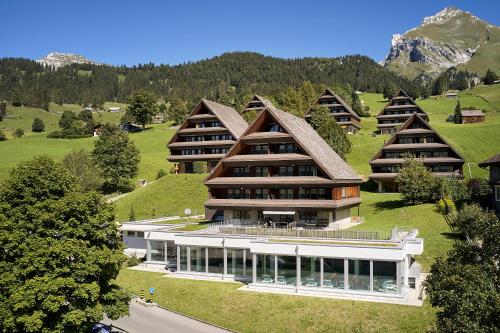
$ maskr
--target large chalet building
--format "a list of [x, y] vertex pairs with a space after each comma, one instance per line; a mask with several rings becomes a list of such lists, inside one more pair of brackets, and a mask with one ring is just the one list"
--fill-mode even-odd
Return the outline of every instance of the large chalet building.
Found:
[[393, 97], [390, 100], [387, 104], [376, 117], [378, 123], [377, 128], [379, 129], [381, 134], [394, 134], [403, 123], [414, 114], [418, 114], [424, 121], [429, 121], [428, 116], [415, 102], [412, 98], [407, 95], [403, 90], [399, 90], [397, 94]]
[[323, 106], [327, 107], [330, 111], [331, 115], [341, 127], [345, 129], [349, 133], [357, 133], [361, 127], [360, 123], [361, 119], [343, 100], [330, 89], [326, 88], [314, 102], [310, 109], [306, 111], [305, 116], [306, 119], [310, 118], [314, 107], [319, 106]]
[[176, 171], [179, 173], [194, 173], [193, 163], [199, 161], [207, 162], [208, 171], [210, 171], [239, 138], [248, 125], [238, 112], [232, 108], [206, 99], [202, 99], [179, 128], [167, 145], [171, 153], [167, 160], [176, 164]]
[[322, 227], [334, 226], [351, 221], [351, 208], [358, 207], [361, 203], [359, 188], [361, 179], [332, 149], [305, 120], [280, 110], [267, 106], [258, 116], [219, 163], [205, 181], [209, 189], [209, 198], [205, 204], [207, 218], [222, 219], [227, 223], [249, 224], [266, 223], [283, 224], [283, 226]]
[[420, 159], [429, 170], [436, 176], [455, 177], [461, 177], [464, 162], [464, 158], [443, 138], [435, 131], [423, 117], [416, 113], [411, 115], [401, 127], [384, 145], [380, 151], [373, 157], [369, 163], [373, 172], [369, 177], [377, 183], [379, 192], [393, 192], [397, 191], [397, 185], [395, 182], [400, 166], [404, 161], [405, 154], [408, 154]]

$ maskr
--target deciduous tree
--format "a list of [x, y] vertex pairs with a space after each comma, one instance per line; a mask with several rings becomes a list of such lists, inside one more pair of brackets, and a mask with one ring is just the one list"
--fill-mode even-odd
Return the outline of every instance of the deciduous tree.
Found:
[[143, 129], [145, 129], [145, 125], [152, 122], [152, 117], [156, 114], [157, 110], [157, 106], [156, 104], [157, 100], [153, 94], [149, 92], [145, 91], [138, 91], [131, 96], [128, 100], [129, 105], [127, 110], [137, 123], [141, 125]]
[[398, 184], [401, 194], [403, 200], [408, 202], [411, 204], [415, 204], [429, 201], [432, 196], [432, 192], [435, 184], [433, 175], [427, 169], [422, 162], [410, 155], [406, 155], [404, 161], [399, 170], [398, 176], [396, 178], [396, 183]]
[[341, 158], [345, 159], [346, 154], [350, 152], [352, 148], [352, 145], [345, 131], [338, 124], [330, 114], [329, 108], [322, 106], [313, 108], [312, 112], [311, 121], [311, 125], [317, 132], [327, 143]]

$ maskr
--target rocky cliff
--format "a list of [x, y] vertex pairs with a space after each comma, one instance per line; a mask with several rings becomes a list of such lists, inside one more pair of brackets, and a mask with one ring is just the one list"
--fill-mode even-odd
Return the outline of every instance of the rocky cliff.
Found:
[[63, 53], [55, 52], [51, 52], [46, 56], [40, 59], [36, 60], [37, 62], [46, 66], [52, 66], [56, 68], [65, 66], [76, 63], [79, 64], [99, 64], [88, 59], [83, 56], [75, 54]]

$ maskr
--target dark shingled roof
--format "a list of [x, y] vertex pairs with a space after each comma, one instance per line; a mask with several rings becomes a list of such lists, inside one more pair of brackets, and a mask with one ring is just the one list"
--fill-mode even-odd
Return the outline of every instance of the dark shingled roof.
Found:
[[314, 107], [314, 106], [319, 105], [318, 103], [319, 99], [323, 96], [331, 96], [335, 98], [347, 111], [351, 116], [359, 121], [361, 121], [361, 119], [352, 109], [345, 101], [329, 88], [326, 88], [318, 97], [313, 103], [311, 107], [305, 112], [304, 116], [305, 116], [309, 115]]
[[318, 164], [332, 179], [339, 180], [352, 180], [361, 181], [360, 177], [356, 173], [320, 136], [304, 119], [295, 116], [289, 113], [273, 108], [265, 108], [280, 124], [286, 131], [296, 139], [298, 145], [302, 147], [306, 153], [310, 155]]
[[248, 126], [246, 122], [235, 109], [206, 99], [202, 99], [202, 101], [219, 119], [232, 134], [238, 139], [243, 133]]
[[484, 168], [495, 165], [496, 166], [500, 166], [500, 153], [499, 153], [482, 162], [478, 164], [480, 167]]

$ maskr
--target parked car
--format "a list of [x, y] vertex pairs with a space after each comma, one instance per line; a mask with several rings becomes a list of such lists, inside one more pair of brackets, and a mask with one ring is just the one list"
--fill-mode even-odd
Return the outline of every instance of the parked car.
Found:
[[94, 325], [91, 331], [91, 333], [111, 333], [111, 328], [110, 326], [99, 323]]

